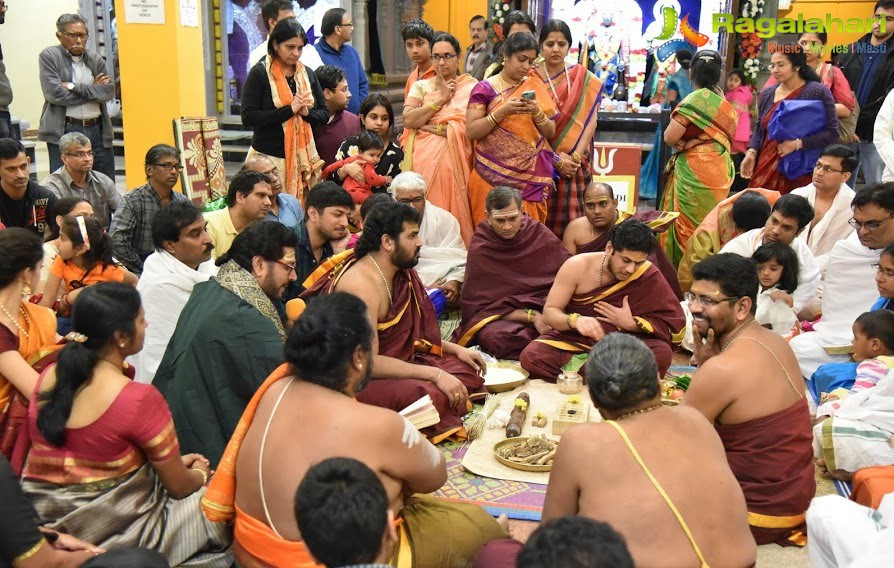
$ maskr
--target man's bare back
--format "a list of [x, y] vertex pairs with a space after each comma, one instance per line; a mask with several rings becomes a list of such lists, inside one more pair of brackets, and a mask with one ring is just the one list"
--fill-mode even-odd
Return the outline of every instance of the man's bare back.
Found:
[[[293, 497], [307, 470], [316, 463], [331, 457], [349, 457], [359, 460], [376, 472], [383, 483], [394, 511], [398, 513], [403, 505], [402, 494], [428, 493], [437, 489], [447, 480], [443, 455], [412, 426], [395, 412], [360, 403], [344, 394], [324, 387], [294, 380], [284, 395], [268, 433], [264, 450], [263, 471], [265, 499], [274, 525], [283, 538], [294, 541], [301, 540], [294, 514]], [[259, 520], [265, 520], [258, 482], [258, 460], [263, 433], [274, 405], [289, 379], [284, 379], [269, 389], [260, 402], [253, 422], [244, 440], [237, 462], [237, 477], [236, 504], [244, 512]]]
[[[694, 549], [672, 512], [635, 460], [619, 434], [609, 424], [586, 424], [572, 429], [563, 436], [552, 473], [543, 514], [543, 521], [567, 514], [578, 514], [609, 523], [624, 536], [637, 566], [691, 567], [699, 565]], [[723, 447], [715, 431], [699, 412], [682, 407], [674, 409], [662, 408], [618, 421], [645, 463], [678, 509], [706, 560], [712, 566], [745, 567], [755, 564], [756, 547], [749, 531], [745, 501], [741, 490], [727, 463]]]

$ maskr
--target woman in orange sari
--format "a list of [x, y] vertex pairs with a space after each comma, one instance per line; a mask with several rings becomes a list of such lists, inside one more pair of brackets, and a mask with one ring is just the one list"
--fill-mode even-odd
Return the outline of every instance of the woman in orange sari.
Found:
[[540, 49], [533, 35], [527, 32], [517, 32], [508, 37], [504, 44], [504, 65], [501, 72], [477, 84], [473, 89], [469, 101], [466, 132], [469, 139], [476, 142], [474, 168], [469, 181], [470, 202], [474, 223], [479, 223], [485, 218], [485, 200], [488, 193], [494, 186], [507, 186], [515, 188], [522, 194], [524, 211], [534, 219], [543, 222], [547, 220], [547, 202], [554, 192], [555, 156], [547, 141], [555, 135], [557, 108], [543, 81], [529, 75]]
[[243, 125], [254, 129], [248, 157], [260, 152], [271, 158], [281, 173], [284, 191], [304, 201], [304, 194], [320, 180], [324, 163], [317, 152], [311, 128], [327, 124], [329, 117], [321, 87], [313, 72], [298, 60], [308, 40], [305, 31], [295, 19], [285, 19], [275, 25], [268, 41], [268, 55], [249, 71], [244, 87], [241, 116]]
[[[772, 54], [770, 67], [772, 76], [777, 84], [766, 88], [760, 93], [758, 103], [758, 120], [745, 157], [741, 165], [741, 177], [750, 180], [748, 186], [775, 190], [784, 195], [794, 189], [811, 184], [812, 173], [808, 172], [796, 179], [789, 179], [779, 169], [780, 160], [787, 155], [804, 150], [821, 150], [839, 139], [839, 127], [833, 95], [809, 64], [799, 44], [788, 45], [780, 45], [780, 49]], [[768, 135], [769, 124], [783, 100], [817, 100], [822, 102], [825, 110], [825, 123], [822, 129], [801, 139], [777, 141]]]
[[707, 50], [696, 53], [691, 66], [691, 78], [696, 89], [680, 102], [672, 114], [670, 123], [664, 134], [664, 141], [677, 149], [667, 166], [668, 177], [659, 210], [681, 213], [671, 229], [661, 235], [661, 241], [673, 265], [679, 266], [688, 241], [701, 222], [720, 201], [726, 198], [735, 175], [730, 149], [737, 128], [738, 113], [726, 99], [719, 86], [722, 70], [722, 61], [718, 52]]
[[37, 288], [44, 253], [42, 239], [32, 232], [21, 228], [7, 228], [0, 231], [0, 438], [2, 453], [12, 460], [12, 452], [19, 428], [23, 426], [29, 399], [33, 396], [39, 374], [32, 366], [34, 360], [40, 356], [42, 348], [52, 345], [56, 342], [56, 322], [54, 314], [51, 310], [23, 300], [23, 293], [27, 288]]
[[469, 74], [457, 75], [460, 51], [458, 40], [448, 33], [437, 33], [432, 44], [432, 57], [436, 74], [435, 78], [417, 81], [412, 85], [403, 110], [405, 161], [400, 170], [417, 172], [426, 180], [426, 199], [453, 214], [459, 222], [461, 236], [468, 247], [474, 228], [469, 204], [468, 183], [472, 166], [472, 145], [466, 135], [466, 112], [471, 92], [477, 81]]
[[540, 79], [544, 81], [559, 110], [555, 135], [548, 141], [558, 156], [556, 167], [558, 175], [556, 183], [557, 194], [549, 201], [547, 226], [560, 238], [569, 222], [583, 215], [583, 195], [592, 178], [593, 137], [597, 126], [597, 105], [603, 82], [578, 63], [568, 67], [565, 61], [572, 41], [570, 29], [563, 20], [549, 20], [542, 28], [540, 34], [540, 46], [544, 60], [543, 65], [537, 68]]

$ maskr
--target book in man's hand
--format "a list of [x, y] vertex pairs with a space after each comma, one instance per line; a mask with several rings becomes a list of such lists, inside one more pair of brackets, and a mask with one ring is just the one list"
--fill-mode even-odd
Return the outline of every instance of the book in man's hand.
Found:
[[430, 395], [425, 395], [399, 412], [399, 414], [406, 418], [413, 426], [420, 430], [429, 426], [435, 425], [440, 422], [440, 416], [432, 401]]

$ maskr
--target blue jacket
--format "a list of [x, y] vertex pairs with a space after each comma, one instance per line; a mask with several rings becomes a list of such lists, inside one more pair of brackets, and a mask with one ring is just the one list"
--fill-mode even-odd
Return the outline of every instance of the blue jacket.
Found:
[[321, 36], [316, 44], [317, 51], [324, 64], [338, 67], [344, 70], [351, 95], [347, 110], [354, 114], [359, 114], [361, 103], [367, 97], [369, 90], [366, 73], [357, 51], [350, 44], [344, 44], [339, 52], [334, 49]]

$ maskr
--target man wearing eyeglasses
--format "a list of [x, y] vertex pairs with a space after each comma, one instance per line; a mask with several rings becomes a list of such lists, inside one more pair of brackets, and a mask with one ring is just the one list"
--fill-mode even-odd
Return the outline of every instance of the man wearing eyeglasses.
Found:
[[[2, 47], [0, 47], [0, 138], [12, 138], [12, 133], [11, 116], [9, 107], [13, 99], [13, 94], [10, 82], [6, 74], [3, 58]], [[0, 24], [4, 24], [7, 5], [3, 0], [0, 0]]]
[[325, 13], [322, 19], [321, 30], [322, 37], [316, 43], [317, 50], [324, 64], [338, 67], [344, 70], [347, 80], [347, 84], [352, 96], [346, 109], [355, 115], [359, 113], [360, 105], [369, 93], [368, 81], [363, 64], [358, 53], [352, 46], [348, 45], [354, 31], [351, 15], [344, 8], [332, 8]]
[[87, 200], [93, 208], [95, 216], [106, 230], [110, 227], [112, 213], [120, 207], [122, 198], [113, 181], [104, 174], [93, 169], [94, 161], [94, 153], [89, 138], [80, 132], [68, 132], [60, 138], [59, 145], [62, 155], [63, 166], [43, 180], [42, 185], [61, 198], [78, 197]]
[[180, 162], [180, 151], [173, 147], [165, 144], [158, 144], [148, 150], [145, 161], [146, 184], [129, 192], [124, 198], [120, 208], [114, 215], [110, 228], [110, 233], [113, 241], [115, 257], [130, 271], [138, 275], [142, 273], [144, 260], [155, 250], [151, 226], [154, 217], [161, 207], [172, 202], [190, 202], [186, 196], [172, 190], [178, 181], [183, 167]]
[[854, 150], [845, 145], [836, 144], [825, 147], [815, 165], [811, 184], [792, 190], [792, 194], [804, 197], [814, 209], [814, 218], [805, 230], [799, 234], [798, 238], [806, 243], [815, 257], [821, 275], [825, 274], [829, 253], [835, 244], [852, 233], [854, 228], [847, 222], [850, 217], [850, 205], [855, 193], [847, 184], [858, 164]]
[[281, 363], [285, 330], [274, 303], [280, 300], [287, 286], [295, 280], [297, 235], [278, 223], [261, 220], [250, 225], [235, 238], [229, 251], [217, 258], [218, 271], [215, 278], [195, 284], [181, 313], [152, 383], [168, 400], [181, 448], [184, 453], [200, 451], [216, 467], [250, 399], [267, 376]]
[[821, 319], [813, 325], [813, 332], [793, 337], [790, 344], [798, 358], [804, 378], [811, 378], [820, 366], [827, 363], [846, 362], [850, 360], [853, 321], [862, 313], [869, 310], [878, 297], [877, 289], [873, 284], [877, 272], [873, 265], [879, 262], [880, 252], [894, 241], [894, 182], [872, 184], [857, 192], [851, 204], [852, 212], [850, 223], [854, 230], [850, 236], [839, 241], [831, 250], [821, 293]]
[[749, 259], [762, 244], [769, 242], [776, 242], [792, 247], [798, 259], [798, 285], [793, 294], [793, 308], [796, 313], [800, 312], [816, 294], [821, 279], [819, 269], [813, 254], [805, 241], [796, 238], [814, 218], [814, 210], [804, 197], [789, 194], [781, 197], [774, 203], [771, 214], [764, 227], [746, 232], [730, 241], [721, 249], [720, 253], [734, 253]]
[[800, 375], [797, 360], [783, 337], [755, 322], [758, 276], [752, 261], [739, 255], [720, 253], [697, 263], [693, 268], [693, 283], [686, 297], [692, 314], [695, 337], [694, 358], [699, 367], [681, 404], [698, 409], [714, 425], [724, 446], [729, 464], [744, 493], [752, 533], [758, 545], [773, 543], [805, 546], [805, 513], [816, 490], [813, 460], [813, 439], [804, 381]]
[[90, 139], [94, 152], [95, 168], [114, 181], [115, 169], [113, 151], [113, 130], [105, 103], [115, 96], [115, 86], [110, 79], [105, 61], [99, 55], [87, 51], [86, 46], [89, 35], [86, 19], [77, 14], [63, 14], [56, 21], [58, 44], [44, 49], [39, 55], [39, 73], [41, 86], [45, 100], [37, 138], [47, 143], [51, 171], [56, 171], [63, 166], [59, 144], [60, 137], [68, 132], [81, 132]]

